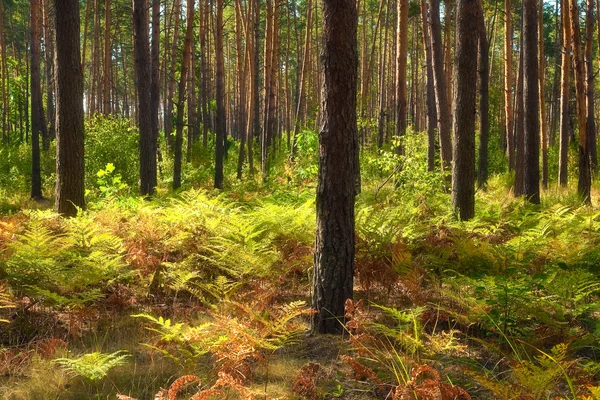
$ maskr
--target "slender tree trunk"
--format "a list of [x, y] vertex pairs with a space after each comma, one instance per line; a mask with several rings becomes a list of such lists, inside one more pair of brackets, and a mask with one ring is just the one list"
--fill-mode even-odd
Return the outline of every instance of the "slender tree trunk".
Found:
[[452, 159], [452, 149], [450, 125], [450, 107], [448, 103], [448, 95], [446, 77], [444, 70], [439, 5], [439, 0], [430, 0], [431, 36], [432, 44], [433, 66], [436, 104], [438, 123], [438, 128], [440, 143], [440, 152], [442, 163], [442, 172], [450, 171]]
[[57, 119], [56, 123], [57, 137], [56, 202], [56, 212], [65, 216], [76, 216], [78, 208], [85, 209], [84, 190], [84, 124], [83, 101], [83, 76], [81, 68], [80, 39], [80, 13], [78, 0], [54, 0], [56, 15], [55, 21], [56, 43], [55, 69], [56, 77]]
[[523, 36], [521, 33], [521, 48], [519, 54], [519, 61], [517, 75], [517, 85], [516, 94], [514, 102], [516, 119], [514, 138], [515, 138], [515, 172], [514, 195], [517, 196], [522, 196], [524, 192], [524, 162], [525, 158], [524, 153], [525, 149], [523, 104], [523, 89], [524, 83], [523, 60]]
[[156, 157], [156, 142], [154, 138], [152, 122], [151, 95], [151, 61], [148, 25], [148, 0], [133, 0], [134, 51], [137, 95], [137, 108], [138, 126], [140, 134], [140, 191], [142, 195], [153, 195], [155, 188], [157, 170]]
[[110, 33], [111, 23], [110, 0], [105, 0], [105, 21], [104, 44], [104, 58], [103, 91], [103, 113], [108, 116], [111, 112], [110, 93], [110, 83], [109, 79], [111, 72], [111, 63], [112, 59], [111, 54], [111, 40]]
[[[152, 138], [153, 148], [154, 146], [158, 152], [159, 120], [160, 86], [160, 74], [159, 70], [160, 58], [160, 12], [161, 4], [160, 0], [152, 0], [152, 29], [151, 56], [151, 76], [150, 99], [150, 103]], [[151, 183], [152, 187], [157, 187], [157, 175], [152, 175], [150, 179], [154, 179]], [[127, 78], [123, 81], [126, 82]]]
[[172, 147], [172, 138], [171, 134], [173, 129], [172, 125], [173, 115], [173, 98], [175, 94], [175, 88], [176, 84], [175, 75], [175, 70], [177, 58], [177, 50], [178, 46], [181, 0], [174, 0], [173, 7], [174, 28], [171, 46], [170, 63], [169, 71], [168, 90], [165, 117], [165, 136], [168, 147]]
[[475, 115], [476, 103], [477, 69], [478, 22], [480, 18], [478, 0], [457, 0], [456, 17], [457, 40], [455, 58], [455, 72], [456, 88], [454, 96], [455, 111], [454, 120], [454, 127], [452, 185], [452, 202], [461, 219], [466, 220], [473, 218], [475, 210], [475, 178], [474, 174], [475, 164]]
[[216, 119], [216, 142], [215, 165], [215, 172], [214, 187], [221, 190], [223, 186], [223, 170], [224, 148], [224, 143], [226, 132], [225, 97], [224, 54], [223, 39], [223, 0], [217, 0], [216, 5], [217, 9], [216, 22], [215, 49], [216, 65], [216, 104], [217, 108]]
[[191, 58], [193, 31], [194, 9], [194, 0], [187, 0], [186, 7], [186, 31], [184, 49], [181, 72], [178, 90], [177, 113], [176, 121], [177, 121], [175, 141], [174, 151], [175, 155], [174, 160], [174, 166], [173, 189], [178, 189], [181, 185], [182, 152], [183, 140], [183, 129], [184, 123], [183, 119], [185, 106], [185, 101], [187, 77]]
[[427, 120], [428, 145], [427, 158], [428, 171], [433, 171], [435, 168], [435, 130], [437, 117], [433, 69], [432, 56], [431, 41], [429, 33], [430, 31], [430, 22], [428, 16], [428, 9], [426, 0], [421, 0], [420, 3], [423, 26], [422, 30], [425, 54], [426, 66], [426, 84], [427, 90], [426, 94]]
[[302, 65], [300, 74], [299, 85], [298, 100], [294, 128], [292, 151], [292, 156], [295, 156], [297, 151], [296, 147], [297, 137], [300, 129], [301, 121], [301, 114], [305, 104], [306, 96], [305, 90], [307, 70], [310, 56], [310, 28], [312, 24], [312, 13], [313, 11], [312, 0], [308, 0], [307, 6], [306, 29], [302, 61]]
[[396, 151], [400, 154], [404, 155], [404, 149], [403, 138], [406, 132], [407, 124], [406, 120], [407, 116], [406, 79], [408, 40], [408, 21], [409, 5], [408, 0], [398, 0], [397, 19], [397, 42], [396, 77], [396, 114], [397, 118], [396, 123], [396, 130], [395, 134], [398, 141]]
[[523, 9], [523, 45], [522, 49], [523, 55], [524, 94], [523, 101], [524, 135], [524, 194], [527, 200], [535, 204], [540, 204], [540, 169], [539, 165], [540, 147], [540, 86], [538, 58], [538, 35], [537, 0], [524, 0]]
[[515, 155], [514, 136], [513, 132], [514, 128], [514, 123], [512, 99], [513, 98], [512, 81], [512, 65], [513, 43], [512, 11], [511, 6], [511, 0], [505, 0], [505, 37], [504, 54], [505, 58], [504, 79], [505, 118], [506, 138], [508, 163], [509, 171], [515, 170]]
[[587, 204], [591, 204], [590, 190], [591, 188], [591, 175], [589, 151], [588, 140], [588, 134], [586, 108], [586, 102], [584, 64], [583, 57], [581, 53], [581, 39], [579, 23], [579, 10], [576, 0], [571, 0], [570, 5], [570, 18], [572, 41], [575, 83], [577, 103], [577, 112], [579, 132], [579, 169], [578, 192], [583, 202]]
[[356, 178], [355, 165], [357, 146], [357, 73], [358, 59], [356, 37], [358, 20], [355, 0], [323, 0], [323, 62], [324, 66], [323, 107], [323, 123], [319, 138], [319, 166], [317, 196], [317, 229], [314, 260], [315, 264], [313, 276], [313, 308], [319, 312], [313, 317], [312, 330], [319, 333], [342, 333], [344, 328], [344, 307], [347, 300], [352, 298], [353, 284], [355, 227], [354, 220], [355, 182]]
[[479, 91], [480, 95], [479, 104], [479, 148], [478, 169], [477, 184], [479, 188], [485, 187], [488, 177], [488, 154], [489, 132], [489, 46], [486, 29], [482, 1], [478, 0], [479, 14], [478, 24], [479, 42], [479, 57], [478, 61], [479, 69]]
[[562, 187], [566, 187], [568, 182], [568, 157], [569, 135], [569, 121], [570, 117], [569, 106], [569, 94], [570, 86], [569, 82], [570, 72], [571, 35], [570, 16], [570, 11], [569, 0], [561, 0], [562, 34], [562, 40], [563, 44], [562, 49], [561, 76], [560, 118], [559, 171], [559, 183]]
[[39, 139], [42, 134], [43, 128], [43, 117], [42, 98], [40, 76], [40, 16], [41, 0], [30, 0], [30, 23], [31, 57], [31, 115], [32, 137], [32, 177], [31, 198], [35, 200], [42, 199], [41, 165], [40, 158], [40, 144]]
[[545, 63], [544, 42], [543, 9], [543, 1], [539, 1], [538, 24], [537, 30], [538, 34], [538, 64], [539, 72], [538, 76], [539, 82], [539, 125], [541, 129], [541, 142], [542, 164], [542, 186], [545, 190], [548, 186], [548, 126], [546, 118], [545, 97]]
[[44, 20], [45, 62], [46, 86], [46, 104], [47, 120], [49, 123], [49, 129], [43, 144], [44, 150], [48, 150], [50, 141], [56, 137], [55, 128], [54, 86], [54, 12], [52, 4], [49, 0], [44, 0], [43, 3]]
[[[595, 20], [594, 15], [594, 0], [587, 0], [586, 19], [586, 26], [585, 35], [586, 37], [585, 50], [586, 84], [586, 95], [587, 105], [586, 109], [588, 157], [591, 171], [595, 171], [597, 167], [596, 134], [596, 127], [594, 113], [595, 79], [595, 75], [593, 53], [594, 25]], [[590, 174], [590, 186], [591, 184], [591, 172]]]

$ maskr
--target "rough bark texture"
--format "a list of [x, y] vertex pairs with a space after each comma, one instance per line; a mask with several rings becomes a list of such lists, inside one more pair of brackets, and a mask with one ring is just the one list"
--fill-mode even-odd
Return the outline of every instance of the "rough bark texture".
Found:
[[559, 184], [566, 188], [568, 181], [568, 155], [569, 133], [569, 91], [570, 87], [569, 83], [570, 71], [570, 54], [571, 46], [570, 19], [569, 0], [561, 0], [562, 42], [563, 42], [561, 68], [561, 84], [560, 107], [560, 136], [559, 168]]
[[515, 171], [514, 194], [516, 196], [522, 196], [524, 189], [524, 128], [523, 105], [523, 84], [524, 80], [523, 73], [523, 68], [522, 35], [521, 36], [521, 50], [519, 53], [519, 60], [517, 76], [517, 84], [515, 100], [514, 104], [516, 119], [514, 138], [515, 138]]
[[[586, 109], [587, 131], [587, 143], [589, 163], [591, 171], [596, 170], [597, 164], [596, 139], [596, 127], [594, 115], [595, 101], [594, 102], [595, 88], [595, 75], [593, 54], [594, 24], [594, 0], [587, 0], [586, 15], [586, 25], [585, 34], [586, 38], [585, 49], [586, 87], [586, 99], [587, 105]], [[591, 172], [590, 179], [591, 181]]]
[[456, 86], [454, 92], [454, 127], [452, 185], [452, 201], [455, 209], [462, 220], [468, 220], [474, 216], [475, 204], [475, 175], [475, 131], [476, 109], [477, 63], [478, 27], [479, 9], [478, 0], [458, 0], [456, 6], [456, 32], [457, 36], [454, 68]]
[[42, 98], [40, 78], [40, 25], [39, 23], [41, 0], [30, 0], [30, 14], [31, 20], [30, 24], [31, 44], [31, 78], [30, 82], [31, 88], [31, 105], [32, 147], [32, 176], [31, 199], [42, 199], [40, 155], [40, 138], [43, 128], [43, 117]]
[[84, 208], [84, 121], [83, 98], [83, 76], [81, 68], [80, 41], [80, 16], [78, 0], [55, 0], [56, 20], [56, 48], [55, 57], [57, 112], [56, 128], [57, 132], [56, 212], [65, 216], [74, 216], [77, 212], [77, 207]]
[[137, 107], [138, 125], [140, 136], [140, 191], [142, 195], [153, 195], [156, 184], [157, 165], [156, 162], [156, 141], [154, 137], [152, 126], [151, 93], [151, 70], [148, 25], [148, 0], [133, 0], [134, 51], [137, 95]]
[[430, 0], [431, 33], [434, 77], [436, 103], [438, 122], [438, 129], [440, 141], [440, 152], [442, 163], [442, 170], [447, 171], [451, 168], [452, 154], [452, 149], [450, 125], [450, 106], [447, 101], [448, 97], [446, 77], [444, 71], [444, 65], [442, 45], [440, 17], [439, 7], [440, 8], [439, 0]]
[[[159, 66], [160, 60], [160, 9], [161, 5], [160, 0], [152, 0], [152, 32], [151, 55], [151, 115], [153, 143], [157, 143], [159, 131], [159, 124], [158, 120], [160, 96], [160, 70]], [[152, 183], [154, 187], [158, 184], [156, 181]]]
[[505, 43], [504, 47], [505, 65], [504, 71], [505, 99], [505, 130], [509, 171], [515, 170], [515, 151], [513, 127], [514, 123], [512, 100], [513, 95], [512, 86], [512, 41], [513, 34], [511, 0], [505, 0]]
[[588, 149], [586, 105], [584, 65], [581, 50], [581, 39], [579, 23], [579, 10], [576, 0], [571, 0], [570, 5], [570, 18], [572, 41], [575, 83], [577, 103], [577, 111], [579, 134], [579, 169], [578, 192], [581, 198], [584, 203], [591, 203], [590, 193], [591, 185], [591, 175]]
[[354, 261], [354, 249], [355, 153], [357, 149], [357, 113], [356, 109], [358, 56], [356, 36], [358, 20], [355, 0], [323, 0], [323, 63], [322, 126], [319, 138], [319, 166], [317, 196], [317, 229], [314, 261], [313, 292], [313, 306], [318, 312], [313, 319], [312, 331], [322, 333], [338, 333], [343, 331], [344, 305], [347, 299], [352, 298]]
[[[407, 63], [408, 39], [408, 23], [409, 5], [408, 0], [398, 0], [397, 13], [398, 11], [397, 26], [397, 42], [396, 65], [396, 115], [397, 119], [396, 124], [396, 140], [401, 141], [406, 132], [407, 124], [407, 104], [406, 85]], [[403, 145], [401, 142], [396, 149], [400, 155], [404, 153]]]
[[538, 31], [537, 8], [536, 0], [524, 0], [523, 9], [523, 60], [524, 88], [523, 107], [524, 129], [524, 195], [527, 200], [535, 204], [540, 204], [540, 169], [539, 165], [540, 147], [539, 81], [538, 72]]
[[489, 47], [481, 1], [478, 2], [479, 10], [478, 26], [479, 28], [479, 58], [478, 62], [479, 66], [479, 91], [480, 95], [479, 104], [479, 150], [477, 184], [480, 188], [486, 185], [488, 178], [488, 154], [489, 132]]
[[539, 115], [541, 134], [542, 171], [542, 185], [545, 190], [548, 186], [548, 125], [546, 119], [545, 96], [545, 64], [544, 41], [543, 8], [543, 1], [539, 1], [539, 11], [537, 16], [538, 26], [538, 62], [539, 96]]
[[431, 41], [429, 33], [430, 31], [430, 22], [428, 16], [428, 9], [426, 0], [421, 0], [421, 14], [423, 23], [423, 27], [422, 31], [424, 46], [426, 66], [426, 85], [427, 89], [426, 94], [427, 122], [428, 149], [427, 156], [427, 166], [428, 171], [433, 171], [435, 167], [435, 131], [437, 116], [435, 93], [432, 56]]
[[217, 10], [216, 27], [215, 44], [216, 48], [215, 52], [216, 60], [216, 134], [215, 169], [214, 187], [221, 189], [223, 186], [223, 170], [224, 148], [224, 143], [226, 131], [225, 96], [223, 38], [223, 0], [217, 0], [216, 6]]

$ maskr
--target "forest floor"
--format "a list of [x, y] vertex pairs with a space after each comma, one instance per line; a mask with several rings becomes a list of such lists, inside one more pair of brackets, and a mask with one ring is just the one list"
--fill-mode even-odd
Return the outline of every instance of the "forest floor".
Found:
[[[314, 189], [284, 184], [268, 189], [237, 186], [223, 193], [201, 189], [189, 189], [175, 196], [164, 193], [151, 201], [114, 194], [91, 203], [88, 210], [73, 219], [62, 219], [43, 207], [26, 202], [0, 218], [0, 371], [0, 399], [194, 399], [217, 398], [472, 399], [600, 399], [600, 341], [600, 209], [580, 206], [574, 196], [555, 188], [544, 193], [542, 206], [532, 206], [510, 195], [506, 178], [494, 177], [487, 190], [477, 192], [477, 217], [469, 222], [456, 221], [446, 192], [434, 188], [380, 186], [385, 177], [365, 183], [357, 202], [356, 223], [357, 231], [355, 301], [348, 303], [345, 333], [339, 336], [309, 336], [310, 277], [315, 226]], [[600, 203], [599, 192], [594, 191], [594, 204]]]

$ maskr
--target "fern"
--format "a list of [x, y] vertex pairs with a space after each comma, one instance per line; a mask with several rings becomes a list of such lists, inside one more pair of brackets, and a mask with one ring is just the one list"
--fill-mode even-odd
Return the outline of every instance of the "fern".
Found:
[[53, 361], [73, 374], [78, 375], [93, 381], [100, 380], [106, 376], [110, 369], [125, 364], [126, 360], [129, 356], [125, 351], [119, 351], [109, 354], [97, 352], [86, 354], [78, 358], [58, 358]]

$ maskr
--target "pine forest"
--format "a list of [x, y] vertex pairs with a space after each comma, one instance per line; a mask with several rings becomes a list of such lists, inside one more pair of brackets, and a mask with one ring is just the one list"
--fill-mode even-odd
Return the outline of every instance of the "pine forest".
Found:
[[600, 113], [600, 0], [0, 0], [0, 400], [300, 400], [340, 399], [347, 400], [600, 400], [600, 189], [598, 151]]

